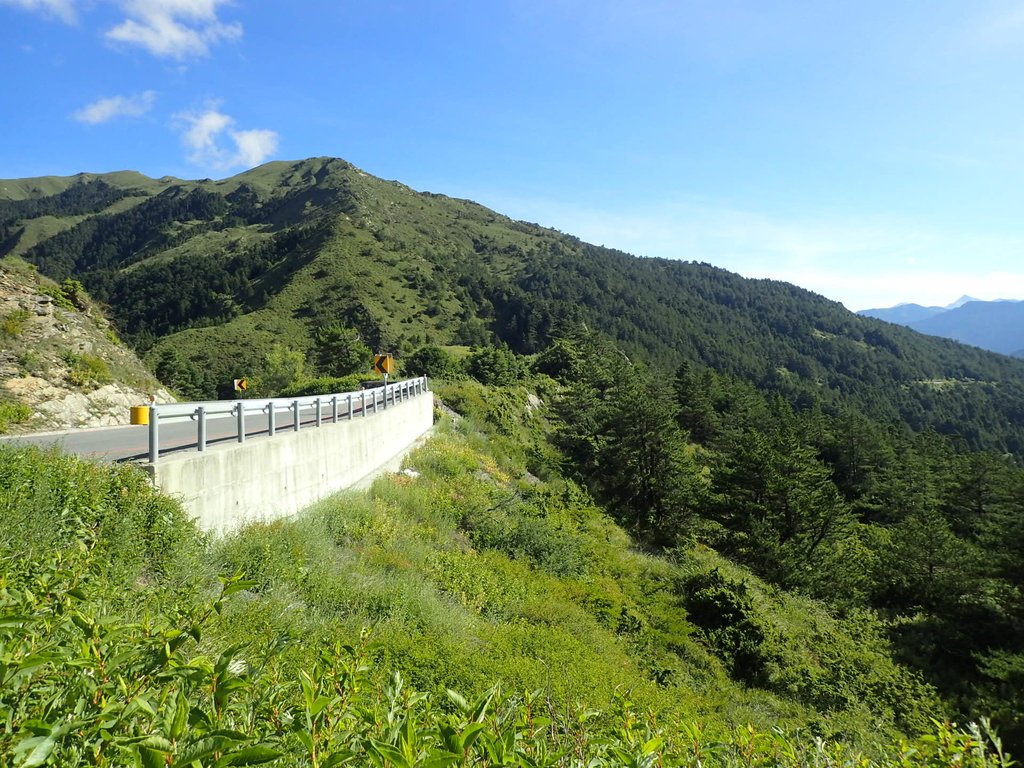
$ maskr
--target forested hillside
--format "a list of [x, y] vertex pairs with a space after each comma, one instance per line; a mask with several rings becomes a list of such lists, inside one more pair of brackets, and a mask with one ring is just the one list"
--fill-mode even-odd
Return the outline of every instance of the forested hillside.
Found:
[[[953, 712], [912, 668], [895, 660], [886, 619], [868, 610], [833, 611], [826, 603], [776, 587], [685, 536], [681, 527], [664, 530], [678, 545], [662, 555], [643, 553], [645, 529], [618, 499], [609, 501], [640, 538], [633, 539], [596, 505], [586, 490], [562, 474], [547, 432], [554, 424], [580, 426], [530, 404], [534, 386], [564, 406], [577, 393], [542, 375], [522, 384], [490, 388], [464, 379], [441, 386], [442, 397], [463, 415], [443, 421], [438, 436], [407, 459], [410, 471], [378, 480], [368, 493], [336, 496], [291, 521], [251, 526], [213, 542], [200, 537], [175, 502], [154, 492], [142, 473], [129, 466], [105, 468], [59, 455], [0, 447], [0, 628], [4, 683], [0, 690], [0, 759], [10, 765], [492, 766], [786, 766], [1009, 766], [998, 739], [981, 719], [961, 728], [941, 722]], [[613, 365], [601, 369], [625, 386], [639, 375]]]
[[264, 374], [272, 352], [314, 357], [318, 331], [335, 323], [354, 330], [373, 348], [406, 353], [428, 343], [476, 345], [499, 341], [522, 353], [538, 352], [563, 330], [584, 326], [605, 332], [631, 355], [669, 373], [684, 361], [743, 379], [784, 396], [801, 409], [819, 407], [833, 413], [845, 403], [886, 424], [953, 435], [967, 446], [1020, 455], [1024, 449], [1024, 364], [849, 313], [839, 304], [787, 284], [745, 279], [705, 264], [637, 258], [531, 224], [513, 221], [471, 202], [423, 193], [369, 176], [341, 160], [322, 158], [293, 163], [270, 163], [227, 180], [191, 182], [117, 174], [0, 183], [0, 205], [4, 253], [23, 258], [57, 281], [73, 276], [109, 306], [121, 333], [141, 350], [162, 378], [187, 396], [210, 397], [232, 377]]
[[[380, 482], [368, 498], [335, 500], [298, 521], [249, 528], [215, 546], [199, 540], [167, 502], [142, 493], [129, 473], [100, 478], [38, 454], [0, 453], [0, 490], [13, 514], [0, 523], [0, 587], [21, 654], [0, 672], [22, 687], [1, 701], [21, 755], [126, 756], [152, 766], [202, 752], [225, 765], [266, 760], [319, 765], [327, 747], [364, 764], [616, 765], [788, 765], [881, 764], [988, 764], [1002, 759], [981, 725], [968, 733], [936, 722], [993, 720], [1015, 750], [1024, 744], [1024, 363], [849, 313], [840, 305], [787, 284], [744, 279], [709, 265], [632, 257], [456, 200], [373, 178], [338, 159], [269, 164], [224, 181], [152, 180], [130, 173], [0, 182], [4, 258], [93, 292], [161, 379], [188, 397], [210, 397], [234, 377], [250, 376], [255, 394], [336, 390], [343, 374], [364, 375], [371, 348], [396, 352], [403, 374], [430, 374], [454, 420], [439, 439], [411, 459], [416, 472]], [[102, 674], [91, 688], [45, 653], [91, 670], [122, 661], [139, 699], [111, 694], [118, 681]], [[434, 707], [386, 674], [394, 669], [442, 702]], [[210, 592], [219, 572], [238, 599], [229, 606]], [[516, 694], [488, 693], [499, 680]], [[55, 627], [61, 650], [45, 645]]]

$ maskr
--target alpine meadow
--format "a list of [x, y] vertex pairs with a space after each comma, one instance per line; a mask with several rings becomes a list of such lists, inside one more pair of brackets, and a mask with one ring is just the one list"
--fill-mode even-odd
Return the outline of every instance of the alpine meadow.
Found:
[[[0, 181], [0, 268], [11, 281], [32, 274], [68, 313], [96, 304], [105, 310], [111, 342], [135, 351], [161, 383], [187, 401], [233, 397], [232, 379], [248, 378], [246, 397], [338, 393], [369, 379], [373, 352], [393, 352], [402, 376], [428, 375], [435, 397], [436, 431], [406, 459], [407, 471], [378, 478], [370, 489], [333, 496], [296, 517], [210, 538], [131, 465], [104, 466], [49, 452], [0, 445], [0, 765], [280, 766], [1008, 766], [1024, 749], [1024, 362], [856, 314], [833, 301], [783, 282], [747, 279], [708, 264], [635, 257], [459, 200], [379, 179], [338, 158], [269, 163], [224, 180], [153, 179], [129, 171]], [[0, 428], [28, 428], [30, 413], [3, 394]], [[26, 318], [3, 309], [0, 340], [16, 340]], [[30, 354], [13, 361], [28, 375]]]

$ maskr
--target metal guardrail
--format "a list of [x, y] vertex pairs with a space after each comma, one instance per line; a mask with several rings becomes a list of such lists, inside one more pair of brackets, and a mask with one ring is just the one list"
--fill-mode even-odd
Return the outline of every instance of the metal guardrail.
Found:
[[357, 391], [298, 398], [251, 399], [228, 401], [214, 401], [153, 405], [148, 407], [149, 441], [148, 462], [155, 463], [159, 458], [160, 424], [193, 419], [197, 425], [197, 451], [205, 451], [207, 446], [206, 429], [208, 420], [235, 417], [237, 424], [237, 441], [242, 444], [246, 438], [246, 415], [266, 414], [268, 436], [273, 437], [277, 431], [276, 417], [278, 413], [291, 412], [293, 422], [289, 430], [298, 432], [302, 427], [303, 413], [314, 415], [313, 426], [319, 427], [326, 423], [363, 418], [413, 397], [430, 391], [426, 376]]

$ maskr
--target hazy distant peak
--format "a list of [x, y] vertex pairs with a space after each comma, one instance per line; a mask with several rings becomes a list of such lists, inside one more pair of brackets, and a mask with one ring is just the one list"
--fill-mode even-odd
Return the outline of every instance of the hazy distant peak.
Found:
[[953, 303], [946, 305], [945, 309], [955, 309], [960, 307], [968, 303], [976, 301], [980, 301], [980, 299], [975, 298], [968, 295], [963, 295]]

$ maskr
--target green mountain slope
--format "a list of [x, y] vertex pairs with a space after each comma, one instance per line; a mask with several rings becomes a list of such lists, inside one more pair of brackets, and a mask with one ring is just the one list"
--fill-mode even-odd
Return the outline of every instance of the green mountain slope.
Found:
[[818, 734], [919, 731], [933, 715], [972, 719], [989, 713], [1013, 747], [1024, 743], [1020, 686], [1024, 657], [1023, 499], [1021, 362], [854, 315], [833, 302], [781, 282], [746, 280], [707, 265], [630, 257], [460, 201], [373, 178], [337, 159], [266, 165], [224, 181], [147, 180], [125, 175], [13, 184], [20, 194], [0, 202], [7, 260], [28, 259], [47, 275], [83, 280], [110, 308], [122, 333], [144, 352], [160, 377], [192, 396], [209, 396], [236, 375], [262, 376], [304, 364], [322, 374], [354, 328], [368, 344], [397, 352], [410, 368], [437, 344], [485, 345], [500, 341], [535, 357], [530, 370], [510, 351], [487, 345], [447, 370], [474, 376], [437, 386], [446, 404], [465, 417], [460, 426], [413, 459], [419, 473], [380, 483], [368, 499], [337, 501], [295, 523], [250, 528], [212, 553], [217, 568], [248, 573], [253, 593], [227, 614], [223, 646], [242, 636], [285, 651], [287, 669], [315, 669], [315, 645], [290, 644], [296, 636], [356, 644], [363, 624], [377, 626], [375, 661], [400, 668], [417, 687], [439, 692], [451, 684], [477, 696], [499, 676], [517, 688], [542, 688], [563, 703], [585, 692], [603, 708], [624, 688], [661, 717], [808, 727]]
[[[491, 389], [464, 382], [445, 393], [468, 414], [408, 458], [415, 472], [381, 478], [368, 493], [337, 496], [291, 521], [251, 526], [214, 543], [201, 539], [174, 502], [155, 493], [132, 467], [101, 468], [58, 455], [0, 449], [0, 500], [9, 511], [0, 522], [0, 579], [11, 586], [0, 593], [9, 620], [0, 629], [13, 673], [0, 696], [9, 727], [0, 732], [0, 752], [11, 753], [53, 722], [75, 724], [46, 731], [54, 764], [127, 764], [137, 749], [168, 764], [202, 738], [221, 738], [220, 751], [255, 742], [282, 755], [279, 765], [313, 764], [305, 755], [349, 754], [352, 764], [370, 764], [371, 737], [386, 745], [415, 737], [424, 750], [460, 707], [447, 688], [482, 702], [497, 683], [523, 711], [522, 734], [513, 739], [507, 760], [461, 749], [440, 765], [894, 765], [943, 764], [925, 739], [906, 751], [897, 739], [932, 732], [942, 709], [932, 690], [893, 658], [880, 621], [865, 613], [838, 618], [814, 600], [782, 593], [702, 547], [681, 549], [668, 558], [644, 554], [578, 487], [554, 474], [544, 481], [523, 471], [524, 437], [539, 438], [544, 422], [521, 388]], [[392, 670], [432, 699], [429, 709], [421, 698], [386, 694]], [[513, 436], [475, 426], [505, 412]], [[551, 761], [535, 761], [534, 737], [550, 741]], [[246, 575], [217, 598], [216, 575]], [[624, 749], [597, 763], [589, 756], [622, 741]], [[948, 733], [943, 755], [962, 749], [963, 736]], [[998, 764], [979, 743], [971, 765]], [[488, 730], [509, 725], [506, 717], [486, 717]], [[646, 750], [646, 759], [629, 762], [627, 747]]]
[[481, 344], [497, 339], [524, 353], [538, 351], [561, 329], [584, 325], [607, 333], [638, 357], [668, 371], [684, 360], [735, 375], [782, 394], [804, 407], [849, 402], [880, 420], [958, 435], [969, 445], [1019, 454], [1024, 450], [1024, 364], [851, 314], [837, 303], [785, 283], [745, 279], [705, 264], [637, 258], [528, 223], [513, 221], [473, 203], [424, 193], [370, 176], [340, 159], [271, 163], [223, 181], [148, 180], [131, 174], [0, 183], [0, 189], [15, 189], [0, 205], [0, 221], [5, 222], [4, 254], [18, 252], [56, 280], [73, 275], [109, 306], [120, 330], [187, 395], [212, 396], [221, 382], [260, 371], [275, 343], [309, 353], [316, 328], [335, 322], [356, 328], [371, 346], [403, 353], [425, 343]]

